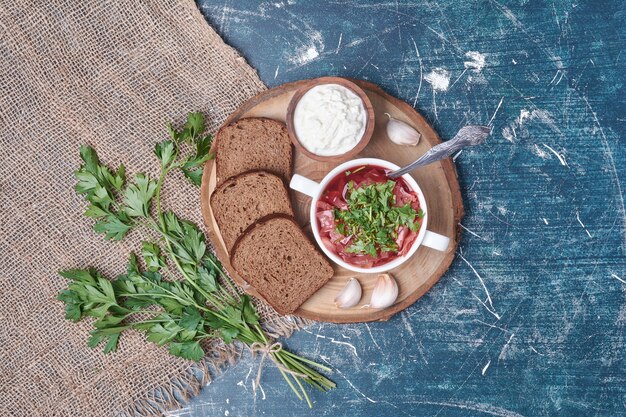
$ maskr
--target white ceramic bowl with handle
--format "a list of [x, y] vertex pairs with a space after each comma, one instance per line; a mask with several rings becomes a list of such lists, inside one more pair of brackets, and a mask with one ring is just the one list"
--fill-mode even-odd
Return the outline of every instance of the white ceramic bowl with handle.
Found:
[[417, 237], [406, 255], [397, 257], [388, 263], [370, 268], [363, 268], [352, 265], [346, 262], [330, 250], [326, 246], [321, 240], [317, 218], [317, 203], [320, 196], [330, 181], [338, 174], [357, 166], [368, 165], [378, 166], [391, 170], [396, 170], [400, 167], [390, 162], [374, 158], [361, 158], [345, 162], [331, 171], [318, 183], [298, 174], [294, 174], [290, 183], [290, 188], [307, 195], [312, 198], [310, 213], [310, 220], [313, 233], [318, 245], [327, 256], [335, 263], [349, 270], [362, 273], [379, 273], [391, 270], [406, 262], [417, 250], [422, 245], [440, 251], [447, 251], [450, 241], [448, 237], [427, 230], [429, 213], [423, 193], [414, 179], [408, 173], [402, 176], [413, 191], [417, 194], [420, 206], [424, 213], [421, 226]]

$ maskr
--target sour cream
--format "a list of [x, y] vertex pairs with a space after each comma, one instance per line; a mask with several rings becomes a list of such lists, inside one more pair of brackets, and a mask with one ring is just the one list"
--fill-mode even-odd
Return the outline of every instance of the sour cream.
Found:
[[367, 115], [361, 98], [348, 88], [337, 84], [324, 84], [312, 88], [303, 95], [296, 105], [293, 121], [294, 130], [299, 142], [310, 152], [322, 156], [334, 156], [343, 154], [354, 148], [359, 142], [365, 131]]

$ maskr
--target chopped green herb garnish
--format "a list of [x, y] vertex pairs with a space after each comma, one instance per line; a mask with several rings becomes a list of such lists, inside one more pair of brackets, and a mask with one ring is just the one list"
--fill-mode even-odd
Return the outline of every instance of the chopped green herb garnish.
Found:
[[351, 243], [345, 250], [347, 253], [366, 254], [376, 257], [379, 252], [398, 252], [398, 246], [396, 242], [400, 226], [408, 227], [412, 231], [419, 231], [420, 221], [423, 216], [423, 211], [417, 212], [408, 202], [401, 207], [395, 206], [396, 200], [393, 190], [396, 185], [395, 181], [389, 180], [385, 183], [378, 183], [355, 188], [352, 181], [348, 183], [346, 195], [348, 210], [335, 209], [336, 231], [345, 236], [353, 236]]

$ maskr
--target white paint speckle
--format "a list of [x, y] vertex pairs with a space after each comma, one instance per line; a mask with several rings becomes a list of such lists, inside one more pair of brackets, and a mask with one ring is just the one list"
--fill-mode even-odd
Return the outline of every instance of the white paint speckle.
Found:
[[490, 365], [491, 361], [490, 359], [484, 367], [483, 368], [481, 373], [483, 377], [484, 376], [486, 372]]
[[224, 413], [225, 416], [229, 416], [229, 410], [225, 410]]
[[303, 65], [311, 61], [319, 56], [319, 52], [315, 46], [311, 46], [290, 58], [291, 62], [297, 65]]
[[488, 123], [488, 126], [492, 126], [492, 124], [503, 102], [504, 98], [505, 97], [502, 97], [491, 118]]
[[591, 234], [583, 223], [580, 218], [579, 212], [577, 210], [576, 212], [576, 218], [578, 222], [584, 230], [589, 237], [592, 238], [592, 236]]
[[514, 142], [514, 137], [516, 136], [515, 132], [514, 127], [510, 127], [508, 126], [502, 129], [502, 136], [508, 141], [512, 143]]
[[518, 118], [518, 124], [521, 126], [528, 120], [531, 118], [531, 114], [528, 110], [524, 109], [521, 109], [520, 114]]
[[487, 299], [487, 304], [478, 297], [473, 294], [472, 295], [479, 300], [488, 311], [496, 317], [496, 319], [500, 320], [500, 315], [496, 311], [493, 304], [490, 294], [485, 284], [483, 279], [476, 270], [462, 254], [458, 252], [458, 255], [470, 268], [478, 278], [485, 292]]
[[563, 155], [559, 153], [554, 149], [548, 145], [544, 144], [543, 145], [543, 146], [553, 153], [557, 158], [561, 164], [561, 165], [565, 166], [569, 166], [568, 165]]
[[505, 353], [515, 335], [516, 334], [512, 333], [505, 345], [503, 347], [498, 357], [498, 362], [499, 364], [500, 360], [505, 358]]
[[552, 115], [549, 111], [541, 109], [534, 109], [530, 111], [526, 109], [521, 109], [520, 114], [517, 118], [502, 130], [502, 136], [513, 144], [517, 138], [517, 132], [521, 132], [526, 136], [528, 135], [528, 131], [525, 126], [528, 122], [537, 120], [545, 124], [557, 133], [561, 134], [560, 130], [556, 124]]
[[464, 62], [464, 67], [467, 69], [471, 69], [476, 72], [480, 72], [484, 68], [485, 64], [485, 55], [479, 52], [475, 51], [469, 51], [465, 55], [469, 60]]
[[424, 80], [432, 85], [433, 91], [447, 91], [450, 83], [450, 73], [448, 70], [441, 68], [436, 68], [424, 77]]
[[355, 357], [359, 359], [359, 356], [355, 346], [353, 344], [341, 341], [339, 341], [331, 337], [322, 335], [320, 334], [313, 333], [309, 330], [303, 329], [304, 332], [311, 334], [316, 336], [316, 340], [317, 338], [328, 339], [332, 343], [349, 346], [348, 347], [353, 350], [352, 351]]
[[621, 278], [615, 274], [611, 274], [611, 278], [612, 277], [621, 282], [625, 284], [626, 284], [626, 280], [625, 280]]
[[551, 157], [550, 156], [547, 152], [542, 149], [536, 144], [535, 143], [532, 150], [534, 154], [542, 159], [548, 159]]
[[534, 109], [531, 111], [524, 109], [520, 110], [520, 116], [518, 117], [517, 122], [520, 127], [529, 121], [537, 120], [547, 125], [555, 131], [560, 132], [558, 128], [555, 123], [552, 113], [546, 110], [540, 109]]
[[405, 311], [401, 313], [401, 318], [403, 322], [405, 328], [411, 337], [415, 337], [415, 334], [407, 315], [406, 311]]
[[481, 236], [468, 228], [462, 224], [460, 223], [458, 223], [458, 225], [472, 235], [478, 238], [483, 239], [482, 236]]
[[325, 50], [325, 45], [322, 33], [311, 26], [303, 22], [304, 27], [302, 31], [306, 38], [299, 47], [297, 47], [293, 53], [286, 59], [297, 68], [307, 64], [319, 57], [321, 53]]
[[467, 83], [477, 84], [486, 85], [488, 84], [488, 80], [486, 78], [483, 73], [476, 73], [472, 74], [469, 74], [467, 78]]

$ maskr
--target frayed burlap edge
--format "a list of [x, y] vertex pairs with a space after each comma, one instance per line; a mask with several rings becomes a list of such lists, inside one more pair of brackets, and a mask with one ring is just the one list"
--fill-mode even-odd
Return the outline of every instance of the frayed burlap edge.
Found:
[[210, 357], [207, 357], [200, 362], [191, 366], [180, 375], [172, 379], [167, 385], [157, 388], [119, 413], [118, 417], [129, 417], [162, 415], [169, 411], [181, 408], [192, 398], [200, 392], [201, 388], [212, 382], [213, 378], [222, 373], [227, 366], [235, 363], [241, 358], [242, 350], [241, 345], [226, 345], [222, 344], [217, 352], [214, 346]]
[[[180, 375], [174, 378], [167, 384], [157, 388], [120, 412], [117, 417], [147, 417], [157, 415], [163, 415], [170, 411], [182, 408], [194, 397], [200, 393], [201, 389], [209, 384], [226, 369], [240, 360], [246, 347], [240, 343], [228, 345], [221, 343], [217, 346], [212, 346], [210, 354], [198, 363], [191, 366]], [[285, 316], [282, 321], [263, 322], [263, 327], [269, 336], [276, 339], [280, 337], [288, 337], [295, 331], [311, 325], [312, 321], [294, 316]]]

